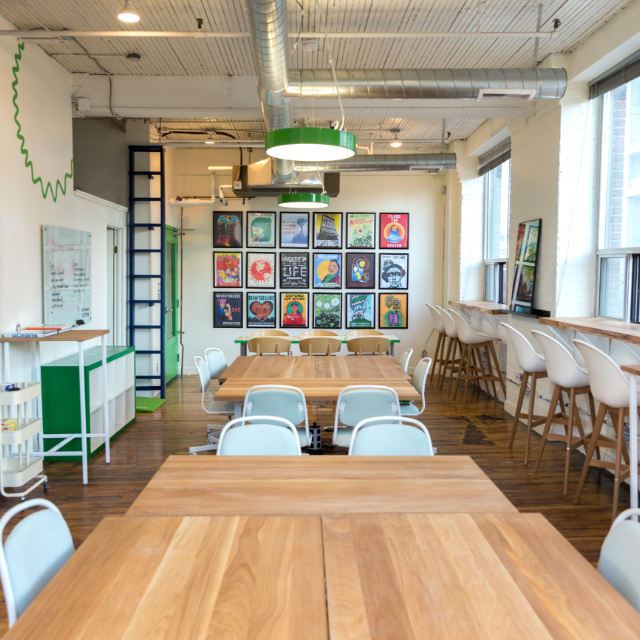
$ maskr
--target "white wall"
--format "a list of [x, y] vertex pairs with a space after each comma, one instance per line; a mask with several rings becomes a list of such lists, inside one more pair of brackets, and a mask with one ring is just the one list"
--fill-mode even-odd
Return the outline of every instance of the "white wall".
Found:
[[[442, 293], [442, 223], [443, 199], [440, 179], [426, 175], [352, 175], [342, 174], [340, 197], [332, 199], [329, 211], [350, 212], [410, 212], [409, 329], [388, 331], [401, 337], [401, 344], [396, 346], [396, 357], [407, 348], [414, 348], [412, 367], [418, 360], [433, 326], [425, 302], [440, 304]], [[234, 337], [251, 333], [248, 329], [213, 329], [213, 208], [184, 207], [184, 228], [189, 229], [184, 236], [184, 257], [183, 323], [185, 350], [185, 373], [194, 373], [193, 356], [202, 354], [207, 347], [215, 346], [222, 349], [229, 362], [239, 355], [239, 346], [233, 343]], [[168, 198], [177, 195], [206, 195], [208, 188], [208, 165], [238, 164], [238, 152], [210, 152], [206, 150], [171, 150], [170, 175], [167, 181]], [[278, 209], [275, 198], [248, 200], [244, 206], [241, 200], [230, 200], [229, 210], [251, 210], [274, 211]], [[218, 184], [229, 183], [230, 175], [219, 177]], [[431, 350], [436, 345], [432, 337]], [[345, 328], [337, 333], [347, 333]]]

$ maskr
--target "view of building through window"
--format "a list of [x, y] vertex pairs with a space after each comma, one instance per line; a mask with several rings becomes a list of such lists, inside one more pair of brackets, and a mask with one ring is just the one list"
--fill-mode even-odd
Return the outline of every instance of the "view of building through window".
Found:
[[510, 159], [485, 174], [485, 276], [484, 280], [485, 300], [493, 302], [505, 303], [506, 281], [506, 262], [508, 255], [509, 210], [510, 188]]

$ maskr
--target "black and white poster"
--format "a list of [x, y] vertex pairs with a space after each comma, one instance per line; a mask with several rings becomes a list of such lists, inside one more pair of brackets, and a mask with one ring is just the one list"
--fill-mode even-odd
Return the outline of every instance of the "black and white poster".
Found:
[[286, 288], [301, 289], [309, 288], [309, 252], [280, 252], [280, 288]]

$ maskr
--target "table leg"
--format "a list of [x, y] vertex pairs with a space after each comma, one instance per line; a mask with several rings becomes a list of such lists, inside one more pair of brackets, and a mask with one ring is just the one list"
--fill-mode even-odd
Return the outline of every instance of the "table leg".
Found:
[[[629, 408], [630, 420], [630, 474], [631, 496], [630, 504], [631, 508], [638, 508], [638, 434], [637, 379], [636, 375], [630, 375], [630, 404]], [[634, 516], [634, 520], [637, 520], [637, 516]]]
[[84, 364], [83, 343], [78, 341], [79, 371], [80, 405], [81, 440], [83, 484], [88, 485], [88, 471], [87, 448], [87, 441], [86, 408], [85, 391], [84, 368]]
[[104, 402], [103, 407], [105, 447], [105, 456], [106, 464], [110, 464], [110, 436], [108, 403], [107, 371], [106, 335], [101, 336], [102, 356], [103, 389]]
[[4, 370], [3, 372], [4, 382], [10, 383], [10, 378], [11, 374], [10, 369], [10, 364], [9, 353], [10, 343], [6, 342], [3, 345], [3, 366]]
[[390, 344], [390, 354], [393, 358], [395, 355], [395, 348], [394, 350], [395, 345], [392, 341]]
[[242, 356], [246, 356], [247, 354], [247, 343], [241, 343], [240, 346], [240, 355]]
[[241, 418], [242, 416], [243, 402], [241, 401], [237, 401], [235, 402], [234, 403], [234, 419]]
[[[40, 342], [36, 340], [35, 345], [36, 371], [36, 382], [41, 382], [41, 363]], [[42, 395], [40, 394], [36, 400], [36, 416], [42, 419], [43, 418], [42, 409]], [[43, 436], [43, 431], [41, 431], [36, 438], [37, 445], [40, 452], [44, 451], [42, 434]]]

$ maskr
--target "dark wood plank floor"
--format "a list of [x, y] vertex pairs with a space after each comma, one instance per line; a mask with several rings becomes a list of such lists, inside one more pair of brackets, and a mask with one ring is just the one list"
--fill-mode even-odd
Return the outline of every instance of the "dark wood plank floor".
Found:
[[[519, 429], [512, 453], [507, 447], [512, 417], [504, 412], [502, 405], [481, 392], [470, 392], [465, 411], [461, 411], [461, 402], [452, 403], [445, 391], [439, 391], [427, 385], [428, 410], [423, 416], [439, 455], [458, 454], [470, 455], [521, 512], [542, 512], [590, 562], [596, 563], [601, 545], [610, 525], [613, 485], [612, 476], [591, 470], [580, 505], [573, 505], [573, 497], [584, 457], [578, 453], [573, 453], [569, 495], [562, 496], [562, 479], [565, 452], [562, 443], [548, 443], [539, 474], [523, 466], [525, 427]], [[206, 416], [201, 409], [197, 377], [187, 377], [176, 381], [167, 388], [167, 402], [153, 414], [138, 413], [138, 421], [112, 444], [110, 466], [105, 465], [103, 453], [89, 463], [89, 486], [82, 486], [80, 464], [68, 462], [44, 463], [50, 486], [48, 498], [58, 506], [69, 524], [77, 548], [105, 516], [123, 515], [166, 458], [173, 454], [187, 454], [188, 447], [205, 444], [207, 423], [224, 424], [224, 418]], [[335, 404], [310, 405], [311, 419], [324, 426], [333, 423]], [[630, 503], [627, 485], [621, 487], [621, 511]], [[0, 602], [0, 635], [6, 631], [6, 609]], [[18, 502], [14, 499], [1, 499], [0, 514]], [[540, 436], [532, 436], [533, 461], [540, 442]], [[326, 431], [324, 435], [327, 452], [331, 433]], [[43, 493], [38, 488], [31, 497], [40, 497]]]

